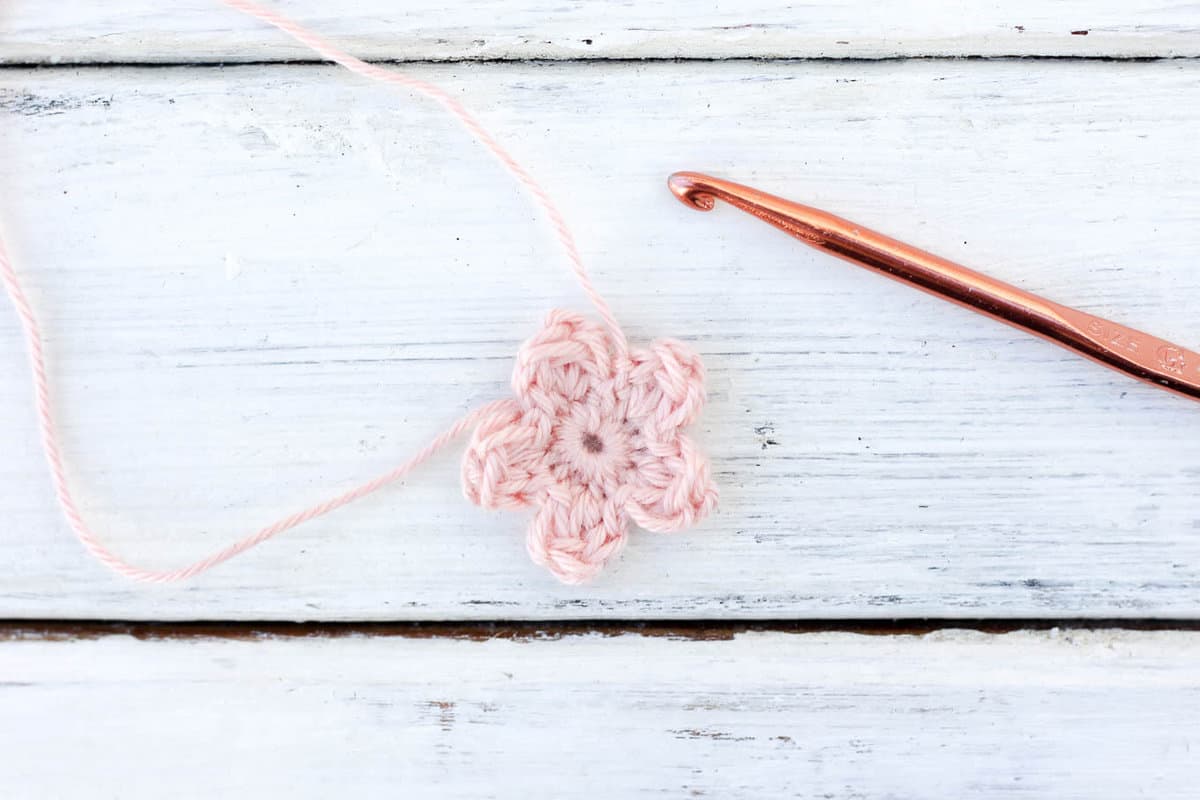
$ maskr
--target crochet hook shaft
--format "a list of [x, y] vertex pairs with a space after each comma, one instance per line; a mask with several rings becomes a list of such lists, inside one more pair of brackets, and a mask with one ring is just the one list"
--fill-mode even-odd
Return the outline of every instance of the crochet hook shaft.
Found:
[[718, 198], [786, 232], [802, 242], [1058, 344], [1096, 362], [1156, 386], [1195, 399], [1200, 399], [1200, 354], [1132, 328], [1056, 303], [819, 209], [795, 203], [746, 186], [692, 172], [680, 172], [669, 176], [668, 187], [683, 203], [698, 210], [710, 211]]

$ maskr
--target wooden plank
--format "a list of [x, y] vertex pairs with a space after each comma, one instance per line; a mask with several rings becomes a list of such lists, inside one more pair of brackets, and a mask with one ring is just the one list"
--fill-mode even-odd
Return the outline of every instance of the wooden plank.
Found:
[[[275, 6], [341, 41], [362, 58], [393, 60], [644, 58], [874, 58], [945, 56], [1193, 57], [1200, 54], [1200, 3], [1175, 0], [1147, 5], [1105, 0], [1016, 0], [1001, 4], [979, 0], [956, 4], [952, 12], [943, 5], [917, 2], [879, 3], [851, 0], [783, 4], [769, 0], [742, 0], [737, 3], [598, 3], [587, 0], [532, 1], [490, 0], [461, 5], [412, 0], [398, 10], [394, 1], [371, 0], [332, 7], [316, 0], [292, 0]], [[167, 6], [153, 0], [125, 0], [121, 2], [10, 0], [0, 12], [0, 63], [54, 63], [309, 60], [311, 53], [211, 0], [180, 0]]]
[[[455, 89], [562, 201], [600, 284], [635, 339], [673, 335], [693, 342], [709, 365], [711, 402], [698, 428], [723, 490], [721, 513], [696, 530], [670, 537], [637, 533], [616, 567], [588, 588], [561, 588], [524, 556], [522, 515], [484, 513], [460, 499], [455, 451], [395, 489], [297, 531], [187, 586], [150, 590], [113, 577], [83, 554], [60, 520], [44, 476], [24, 377], [0, 382], [0, 615], [9, 617], [311, 619], [1018, 617], [1195, 617], [1200, 609], [1196, 407], [979, 317], [819, 255], [735, 211], [702, 216], [679, 206], [662, 185], [672, 169], [706, 169], [839, 212], [1038, 292], [1185, 343], [1197, 337], [1189, 300], [1200, 293], [1200, 175], [1199, 63], [976, 62], [424, 65], [417, 72]], [[515, 348], [551, 306], [585, 307], [551, 238], [507, 177], [427, 103], [373, 88], [329, 67], [278, 67], [4, 71], [0, 215], [47, 326], [72, 476], [89, 516], [118, 551], [149, 566], [176, 566], [277, 515], [394, 465], [468, 407], [504, 395]], [[0, 314], [0, 374], [25, 375], [14, 318]]]
[[400, 637], [138, 640], [122, 636], [70, 641], [19, 640], [0, 643], [0, 742], [6, 755], [2, 782], [8, 796], [160, 797], [168, 784], [173, 796], [387, 796], [397, 791], [428, 798], [549, 796], [575, 798], [657, 796], [862, 798], [1008, 796], [1071, 798], [1184, 797], [1194, 788], [1200, 727], [1200, 633], [1056, 631], [997, 635], [951, 631], [919, 637], [872, 637], [848, 634], [750, 634], [714, 641], [626, 636], [474, 640]]

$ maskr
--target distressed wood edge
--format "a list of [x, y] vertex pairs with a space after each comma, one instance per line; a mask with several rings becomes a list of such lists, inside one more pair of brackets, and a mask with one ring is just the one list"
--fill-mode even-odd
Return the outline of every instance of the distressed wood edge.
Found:
[[874, 637], [923, 636], [944, 632], [963, 631], [996, 636], [1020, 632], [1077, 631], [1200, 632], [1200, 620], [1136, 619], [1048, 619], [1028, 618], [940, 620], [914, 618], [886, 620], [813, 620], [730, 621], [711, 619], [668, 621], [605, 620], [460, 622], [319, 622], [219, 621], [175, 622], [125, 621], [0, 620], [0, 642], [29, 641], [65, 642], [127, 637], [142, 641], [183, 640], [251, 641], [285, 639], [394, 638], [409, 639], [547, 641], [593, 636], [608, 638], [628, 635], [696, 641], [731, 641], [740, 635], [760, 633], [794, 635], [842, 633]]
[[[537, 54], [516, 53], [491, 56], [451, 55], [443, 58], [419, 54], [411, 56], [364, 56], [359, 60], [372, 65], [400, 67], [471, 65], [491, 65], [632, 64], [779, 63], [787, 64], [818, 63], [878, 63], [919, 61], [942, 62], [974, 61], [1140, 63], [1192, 61], [1200, 60], [1199, 46], [1193, 49], [1171, 48], [1162, 51], [1028, 52], [1015, 49], [999, 49], [987, 52], [958, 51], [949, 49], [923, 51], [844, 54], [771, 52], [723, 55], [717, 54], [687, 56], [669, 55], [578, 55], [551, 53]], [[330, 67], [330, 62], [302, 55], [295, 56], [260, 54], [242, 57], [217, 54], [210, 57], [186, 57], [133, 59], [96, 57], [74, 61], [58, 57], [37, 57], [16, 51], [12, 56], [0, 55], [0, 70], [75, 70], [204, 68], [305, 67]]]
[[[604, 4], [568, 0], [550, 7], [534, 3], [484, 2], [462, 9], [416, 0], [402, 4], [371, 0], [332, 12], [328, 3], [290, 0], [265, 4], [332, 38], [362, 58], [551, 59], [675, 57], [880, 57], [936, 55], [1200, 55], [1195, 4], [1191, 1], [1135, 10], [1125, 3], [1072, 0], [1051, 4], [1025, 0], [1003, 4], [970, 1], [948, 16], [943, 8], [908, 2], [884, 9], [862, 1], [810, 5], [801, 12], [769, 0], [747, 0], [732, 7], [696, 8], [694, 4], [632, 4], [616, 13]], [[108, 5], [84, 2], [51, 3], [15, 0], [4, 11], [0, 59], [24, 59], [40, 62], [130, 61], [291, 59], [309, 57], [308, 50], [260, 22], [209, 0], [179, 0], [167, 10], [150, 0], [130, 0]]]
[[[1200, 41], [1190, 33], [1126, 34], [1081, 29], [1031, 36], [1016, 35], [986, 36], [974, 34], [901, 42], [875, 35], [853, 43], [831, 37], [813, 37], [792, 42], [751, 46], [713, 42], [684, 47], [677, 45], [614, 44], [595, 48], [588, 39], [544, 43], [523, 41], [495, 44], [481, 49], [469, 43], [438, 43], [338, 39], [357, 59], [378, 64], [553, 62], [758, 61], [879, 61], [988, 59], [1108, 60], [1121, 61], [1200, 59]], [[152, 49], [132, 50], [122, 42], [96, 45], [95, 41], [28, 41], [8, 43], [0, 57], [0, 67], [75, 67], [254, 65], [327, 63], [313, 57], [310, 50], [292, 42], [220, 46], [189, 46], [187, 39]]]

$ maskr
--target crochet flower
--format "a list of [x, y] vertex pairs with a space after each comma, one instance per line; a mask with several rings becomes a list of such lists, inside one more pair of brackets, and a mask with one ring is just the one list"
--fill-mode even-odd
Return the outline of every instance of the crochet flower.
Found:
[[696, 418], [705, 400], [704, 369], [698, 355], [678, 341], [667, 339], [622, 354], [601, 324], [561, 310], [550, 312], [543, 329], [520, 347], [512, 379], [515, 398], [504, 402], [474, 430], [462, 466], [463, 491], [472, 502], [489, 509], [537, 508], [526, 537], [530, 556], [565, 583], [580, 583], [594, 576], [624, 545], [630, 520], [652, 532], [676, 531], [688, 527], [714, 508], [718, 497], [706, 459], [682, 430]]

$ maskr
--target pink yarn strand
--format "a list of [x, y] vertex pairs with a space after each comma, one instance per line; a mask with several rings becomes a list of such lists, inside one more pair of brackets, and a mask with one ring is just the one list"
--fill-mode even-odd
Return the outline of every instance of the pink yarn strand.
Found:
[[0, 276], [16, 310], [27, 344], [33, 380], [37, 415], [42, 446], [50, 469], [52, 485], [67, 522], [87, 551], [99, 561], [117, 573], [136, 580], [153, 583], [168, 583], [192, 577], [224, 562], [279, 534], [347, 505], [403, 478], [480, 420], [497, 412], [507, 401], [496, 401], [470, 412], [435, 438], [407, 461], [392, 470], [356, 487], [276, 521], [216, 552], [185, 567], [173, 570], [151, 570], [136, 566], [117, 556], [102, 543], [80, 514], [65, 475], [56, 418], [52, 404], [40, 328], [26, 294], [14, 270], [4, 242], [0, 238]]
[[545, 190], [531, 175], [462, 104], [436, 85], [401, 73], [362, 61], [274, 10], [248, 0], [218, 0], [226, 6], [245, 13], [275, 27], [311, 49], [323, 58], [365, 78], [418, 92], [436, 101], [474, 137], [485, 146], [534, 198], [551, 224], [581, 286], [621, 350], [626, 346], [626, 337], [603, 296], [595, 289], [578, 249], [573, 234], [561, 212]]
[[[149, 583], [168, 583], [196, 576], [288, 530], [354, 502], [404, 477], [478, 422], [499, 413], [507, 401], [501, 399], [466, 414], [403, 464], [369, 481], [274, 522], [212, 554], [184, 567], [172, 570], [151, 570], [128, 563], [105, 546], [83, 519], [66, 477], [56, 415], [53, 407], [41, 329], [27, 295], [12, 264], [4, 239], [0, 236], [0, 279], [15, 309], [26, 341], [40, 440], [49, 469], [54, 492], [68, 524], [87, 551], [105, 566], [126, 577]], [[220, 0], [223, 4], [272, 25], [314, 50], [323, 58], [371, 80], [419, 92], [435, 100], [498, 159], [538, 203], [551, 224], [577, 278], [619, 348], [625, 349], [625, 336], [607, 304], [592, 283], [566, 220], [543, 188], [481, 124], [464, 106], [434, 84], [361, 61], [271, 9], [245, 0]]]

